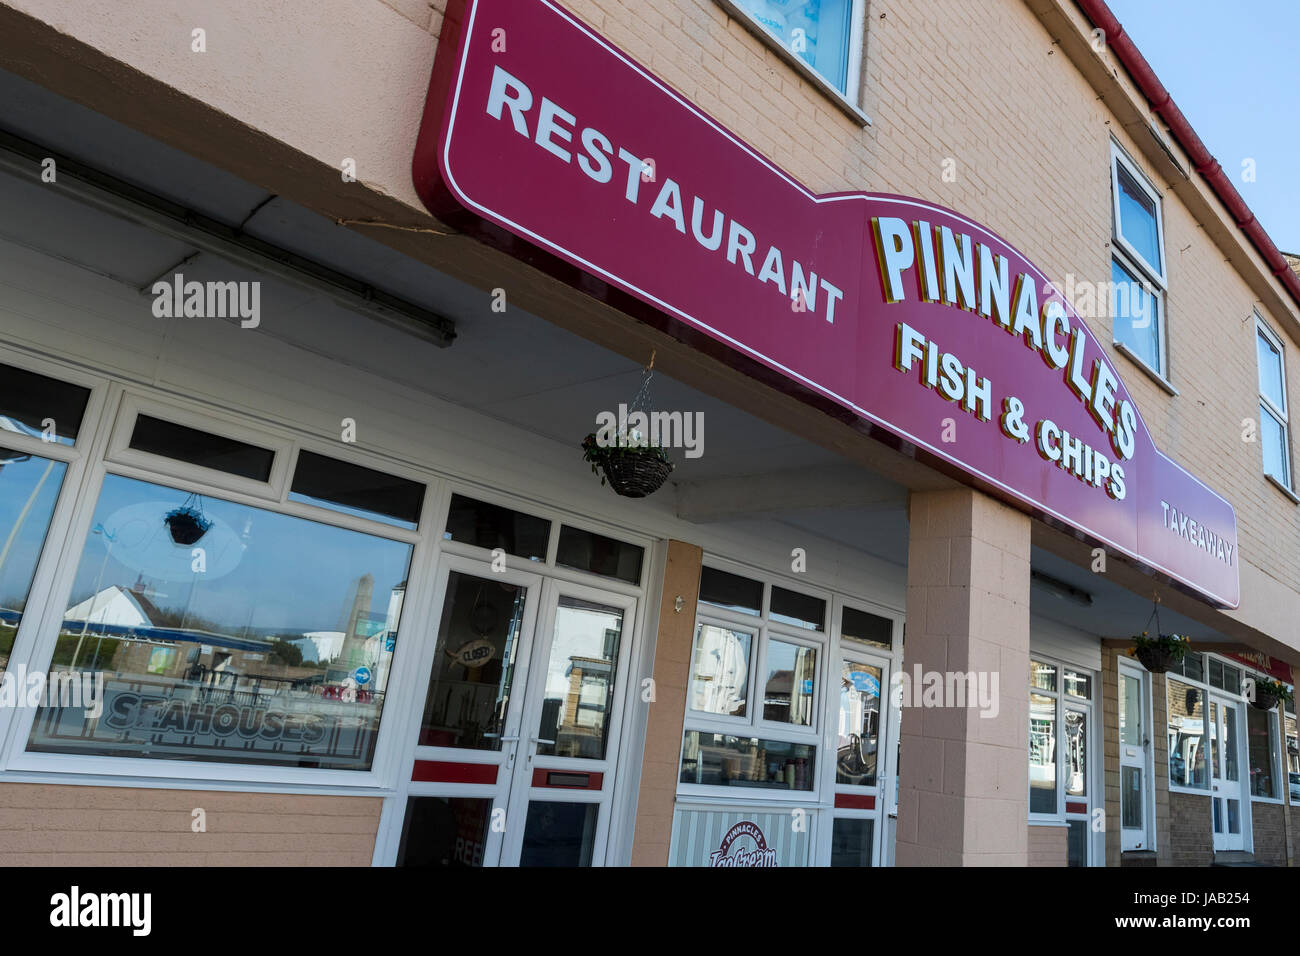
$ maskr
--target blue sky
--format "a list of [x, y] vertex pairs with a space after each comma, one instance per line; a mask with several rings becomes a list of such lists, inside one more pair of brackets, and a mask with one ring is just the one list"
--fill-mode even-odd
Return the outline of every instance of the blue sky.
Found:
[[[1295, 157], [1300, 151], [1300, 122], [1296, 103], [1300, 80], [1300, 4], [1293, 0], [1245, 0], [1237, 5], [1208, 0], [1107, 0], [1111, 10], [1150, 63], [1155, 72], [1279, 248], [1286, 252], [1300, 253], [1300, 180]], [[1242, 181], [1242, 161], [1255, 159], [1256, 182]]]

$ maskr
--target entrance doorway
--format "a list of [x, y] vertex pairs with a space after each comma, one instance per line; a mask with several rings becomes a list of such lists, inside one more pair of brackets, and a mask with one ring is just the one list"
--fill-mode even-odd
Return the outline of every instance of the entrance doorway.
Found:
[[584, 866], [603, 863], [609, 836], [615, 772], [637, 599], [627, 594], [515, 570], [493, 570], [491, 563], [445, 554], [440, 570], [441, 616], [418, 734], [416, 756], [397, 856], [398, 865]]
[[1241, 701], [1211, 693], [1209, 700], [1209, 726], [1210, 730], [1213, 845], [1215, 851], [1242, 850], [1246, 848], [1241, 763], [1241, 749], [1244, 715]]
[[1148, 673], [1144, 669], [1120, 660], [1118, 675], [1118, 695], [1120, 774], [1121, 845], [1123, 851], [1153, 849], [1153, 804], [1151, 790], [1150, 752], [1151, 738], [1150, 682]]

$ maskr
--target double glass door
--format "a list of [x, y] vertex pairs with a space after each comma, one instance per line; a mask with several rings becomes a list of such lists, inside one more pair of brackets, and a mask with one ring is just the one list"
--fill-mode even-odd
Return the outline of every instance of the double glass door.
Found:
[[603, 862], [607, 843], [627, 665], [635, 619], [635, 597], [513, 570], [493, 571], [488, 563], [444, 556], [441, 572], [442, 611], [421, 721], [397, 864], [402, 865], [584, 866]]
[[1241, 763], [1241, 739], [1243, 724], [1242, 702], [1211, 694], [1209, 702], [1213, 844], [1215, 850], [1245, 850], [1245, 841]]

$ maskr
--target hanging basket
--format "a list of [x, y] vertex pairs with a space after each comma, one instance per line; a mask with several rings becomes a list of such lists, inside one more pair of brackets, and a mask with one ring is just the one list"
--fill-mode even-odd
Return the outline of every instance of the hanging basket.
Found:
[[1160, 647], [1139, 647], [1134, 654], [1147, 670], [1153, 674], [1163, 674], [1174, 668], [1179, 660], [1179, 656], [1172, 652]]
[[1279, 698], [1271, 693], [1260, 689], [1257, 686], [1254, 699], [1251, 703], [1256, 708], [1265, 711], [1272, 711], [1277, 705]]
[[583, 443], [586, 459], [591, 462], [593, 471], [599, 470], [602, 475], [602, 483], [606, 483], [620, 496], [631, 498], [643, 498], [655, 492], [664, 484], [674, 467], [661, 449], [653, 447], [621, 447], [603, 448], [597, 444], [595, 434], [589, 434]]
[[190, 507], [180, 507], [166, 514], [164, 521], [175, 544], [186, 546], [192, 545], [202, 538], [211, 526], [211, 522], [197, 509]]

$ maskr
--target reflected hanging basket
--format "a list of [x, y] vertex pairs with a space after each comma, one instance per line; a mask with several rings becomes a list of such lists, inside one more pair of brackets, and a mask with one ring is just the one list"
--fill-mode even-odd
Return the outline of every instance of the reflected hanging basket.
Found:
[[607, 483], [620, 496], [631, 498], [642, 498], [654, 493], [664, 484], [674, 467], [662, 448], [649, 446], [617, 446], [603, 447], [599, 445], [593, 432], [583, 442], [584, 458], [591, 463], [593, 472], [599, 471], [602, 475], [602, 484]]
[[191, 495], [181, 506], [167, 513], [164, 518], [164, 522], [167, 526], [172, 539], [177, 545], [188, 546], [193, 545], [203, 537], [212, 525], [212, 521], [203, 514], [200, 500], [197, 495]]

